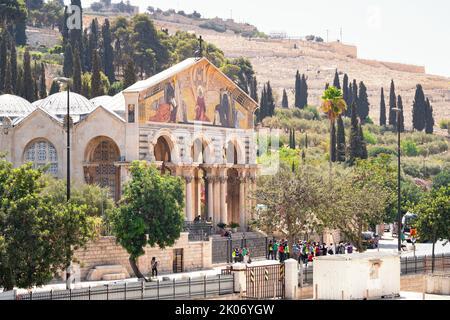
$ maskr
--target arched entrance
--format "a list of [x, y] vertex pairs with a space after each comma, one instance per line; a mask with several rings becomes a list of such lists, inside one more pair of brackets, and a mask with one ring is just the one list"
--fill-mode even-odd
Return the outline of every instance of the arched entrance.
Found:
[[172, 149], [170, 144], [169, 143], [170, 140], [164, 136], [159, 136], [161, 137], [158, 137], [157, 141], [154, 147], [154, 153], [155, 161], [160, 162], [162, 162], [161, 167], [161, 173], [167, 173], [171, 174], [170, 168], [166, 166], [172, 162]]
[[109, 188], [111, 197], [118, 201], [120, 197], [120, 169], [113, 163], [120, 160], [120, 151], [116, 143], [112, 139], [102, 136], [93, 139], [88, 145], [86, 152], [85, 179], [87, 183], [96, 184], [100, 186]]
[[227, 193], [226, 198], [227, 208], [228, 224], [231, 224], [233, 222], [238, 223], [240, 222], [239, 215], [239, 206], [240, 202], [239, 195], [239, 187], [240, 183], [238, 170], [234, 168], [227, 169]]

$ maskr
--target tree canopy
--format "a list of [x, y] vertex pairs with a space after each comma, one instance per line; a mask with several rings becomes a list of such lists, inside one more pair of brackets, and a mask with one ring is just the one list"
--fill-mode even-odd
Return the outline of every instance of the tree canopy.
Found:
[[184, 195], [183, 185], [179, 177], [175, 177], [168, 175], [161, 175], [157, 169], [143, 161], [133, 161], [130, 167], [131, 179], [125, 186], [122, 199], [112, 215], [112, 227], [117, 240], [127, 251], [130, 255], [129, 260], [134, 273], [140, 278], [145, 278], [139, 270], [136, 263], [138, 257], [144, 254], [144, 248], [147, 244], [151, 246], [158, 246], [162, 248], [173, 245], [180, 235], [184, 221], [183, 207], [184, 203]]

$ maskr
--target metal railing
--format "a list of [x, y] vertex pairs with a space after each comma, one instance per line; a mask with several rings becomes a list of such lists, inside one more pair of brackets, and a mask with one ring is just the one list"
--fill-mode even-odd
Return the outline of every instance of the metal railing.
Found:
[[188, 239], [190, 241], [208, 241], [213, 231], [213, 227], [211, 223], [203, 222], [189, 222], [185, 221], [184, 224], [183, 231], [188, 232], [189, 232]]
[[33, 292], [16, 295], [16, 300], [164, 300], [187, 299], [204, 298], [217, 295], [232, 294], [234, 290], [234, 280], [233, 275], [220, 275], [184, 279], [178, 280], [174, 279], [172, 280], [149, 282], [139, 282], [107, 285], [84, 288], [65, 290], [54, 290], [42, 292]]
[[[432, 255], [423, 255], [425, 256], [405, 257], [400, 258], [400, 275], [415, 274], [423, 274], [432, 272]], [[435, 254], [435, 263], [434, 272], [450, 272], [450, 253], [441, 254]], [[308, 284], [313, 284], [313, 267], [311, 263], [309, 263], [307, 268], [303, 267], [303, 283]]]

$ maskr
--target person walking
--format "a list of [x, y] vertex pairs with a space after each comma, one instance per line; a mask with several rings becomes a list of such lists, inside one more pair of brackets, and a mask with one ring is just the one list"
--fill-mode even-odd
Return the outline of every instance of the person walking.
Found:
[[289, 259], [290, 257], [290, 249], [289, 244], [287, 239], [285, 242], [285, 259]]
[[158, 268], [158, 262], [157, 262], [155, 257], [152, 257], [151, 264], [152, 277], [153, 277], [158, 275], [157, 266]]
[[353, 252], [353, 247], [351, 243], [349, 241], [347, 248], [347, 253], [350, 254]]
[[277, 255], [279, 248], [279, 244], [277, 240], [276, 239], [273, 245], [273, 260], [277, 260]]
[[273, 245], [272, 240], [270, 240], [268, 246], [268, 255], [267, 259], [272, 260], [273, 260], [273, 252], [274, 248]]
[[244, 263], [248, 263], [248, 251], [247, 247], [245, 247], [242, 249], [242, 253], [243, 261]]
[[281, 264], [284, 260], [285, 251], [284, 248], [285, 250], [284, 243], [284, 239], [282, 239], [281, 243], [280, 241], [279, 250], [279, 260]]
[[328, 253], [329, 255], [333, 255], [334, 253], [333, 249], [333, 245], [331, 242], [328, 248]]

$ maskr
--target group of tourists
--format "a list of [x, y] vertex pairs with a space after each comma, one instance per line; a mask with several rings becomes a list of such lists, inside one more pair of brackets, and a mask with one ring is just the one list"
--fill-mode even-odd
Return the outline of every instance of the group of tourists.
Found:
[[243, 248], [239, 247], [235, 247], [232, 252], [232, 257], [234, 263], [238, 262], [251, 263], [250, 254], [250, 252], [246, 245]]
[[321, 256], [331, 255], [336, 254], [349, 254], [353, 253], [353, 245], [350, 243], [345, 243], [341, 240], [338, 245], [334, 245], [331, 242], [328, 246], [324, 243], [319, 242], [303, 241], [299, 240], [296, 244], [294, 249], [299, 263], [303, 262], [306, 266], [310, 262], [312, 262], [314, 257]]
[[275, 260], [279, 259], [280, 262], [283, 262], [290, 257], [290, 250], [288, 242], [285, 238], [280, 240], [273, 240], [275, 241], [270, 240], [268, 246], [268, 256], [267, 258], [271, 260]]
[[[331, 243], [327, 246], [325, 243], [308, 241], [304, 241], [298, 240], [293, 246], [293, 255], [298, 261], [300, 263], [308, 264], [308, 262], [312, 262], [314, 257], [337, 254], [349, 254], [353, 253], [353, 245], [349, 242], [345, 243], [341, 240], [336, 246]], [[278, 260], [282, 262], [290, 257], [290, 251], [288, 241], [284, 239], [278, 240], [269, 240], [268, 247], [268, 255], [267, 259], [274, 260]]]

